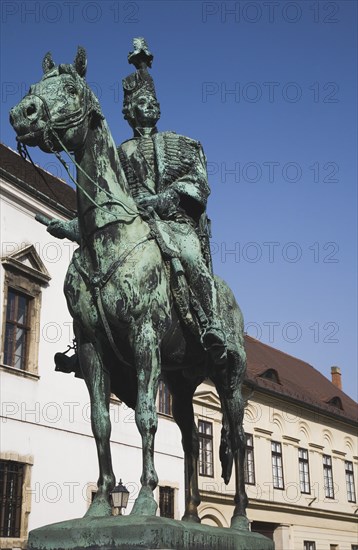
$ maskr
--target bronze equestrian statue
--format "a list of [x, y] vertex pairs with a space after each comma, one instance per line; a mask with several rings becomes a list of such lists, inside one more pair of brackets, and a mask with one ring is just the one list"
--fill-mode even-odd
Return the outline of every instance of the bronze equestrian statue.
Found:
[[[163, 378], [172, 393], [174, 418], [180, 428], [185, 456], [186, 504], [183, 520], [200, 522], [197, 511], [200, 500], [198, 488], [198, 434], [194, 419], [192, 400], [197, 387], [207, 376], [215, 385], [222, 405], [223, 423], [220, 451], [224, 479], [227, 484], [235, 466], [235, 506], [231, 526], [237, 529], [248, 529], [244, 475], [245, 437], [242, 424], [244, 408], [241, 386], [246, 367], [242, 314], [231, 291], [221, 279], [214, 277], [215, 285], [211, 282], [210, 261], [202, 259], [198, 235], [208, 193], [204, 156], [200, 144], [177, 134], [154, 132], [159, 112], [154, 93], [148, 101], [150, 82], [145, 65], [149, 66], [147, 48], [142, 40], [133, 54], [137, 71], [131, 79], [141, 90], [126, 90], [132, 99], [125, 98], [125, 115], [133, 126], [136, 140], [123, 143], [118, 152], [97, 99], [84, 80], [87, 61], [83, 48], [79, 48], [74, 64], [55, 65], [49, 53], [43, 60], [44, 76], [11, 111], [10, 117], [20, 147], [35, 146], [62, 159], [60, 153], [73, 153], [77, 171], [76, 179], [78, 220], [62, 224], [55, 220], [50, 223], [50, 231], [78, 240], [80, 246], [74, 253], [65, 279], [64, 290], [69, 310], [73, 319], [80, 370], [90, 394], [92, 430], [96, 441], [99, 464], [98, 491], [86, 515], [96, 517], [111, 515], [110, 492], [115, 484], [110, 449], [109, 399], [111, 391], [135, 411], [136, 423], [142, 438], [143, 465], [140, 491], [131, 513], [138, 516], [155, 515], [157, 505], [152, 494], [159, 480], [154, 465], [154, 439], [157, 428], [156, 398], [159, 377]], [[212, 291], [206, 303], [192, 270], [192, 262], [184, 248], [191, 245], [202, 270], [202, 284]], [[142, 119], [132, 117], [131, 105], [143, 94], [143, 81], [146, 88], [147, 104], [136, 110], [142, 112]], [[192, 177], [193, 195], [184, 191], [188, 176]], [[180, 232], [189, 237], [183, 241], [174, 234]], [[172, 162], [179, 152], [178, 164]]]

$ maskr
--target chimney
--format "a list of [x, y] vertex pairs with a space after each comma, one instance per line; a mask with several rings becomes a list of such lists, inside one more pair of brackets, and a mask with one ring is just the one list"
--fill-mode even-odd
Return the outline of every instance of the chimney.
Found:
[[341, 370], [340, 369], [340, 368], [336, 366], [332, 366], [331, 369], [331, 373], [332, 383], [337, 387], [342, 390]]

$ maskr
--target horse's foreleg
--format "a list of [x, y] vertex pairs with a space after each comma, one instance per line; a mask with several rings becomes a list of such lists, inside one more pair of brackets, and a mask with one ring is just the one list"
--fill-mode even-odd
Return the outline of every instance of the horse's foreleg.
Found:
[[112, 512], [110, 500], [110, 492], [113, 488], [115, 484], [115, 479], [112, 467], [110, 448], [110, 440], [111, 426], [109, 414], [110, 381], [109, 375], [104, 368], [101, 356], [91, 342], [84, 341], [82, 337], [76, 333], [78, 344], [78, 350], [80, 365], [89, 393], [91, 405], [91, 419], [92, 431], [96, 442], [99, 466], [98, 490], [91, 505], [86, 514], [89, 516], [98, 516], [111, 515]]
[[185, 503], [186, 501], [185, 511], [182, 520], [196, 522], [200, 522], [198, 514], [198, 507], [201, 501], [198, 486], [198, 469], [199, 447], [198, 431], [194, 419], [194, 414], [192, 401], [194, 390], [188, 392], [187, 386], [181, 385], [179, 380], [175, 379], [169, 384], [169, 388], [172, 392], [173, 398], [173, 417], [181, 431], [183, 449], [185, 454], [184, 458], [185, 462]]
[[153, 490], [157, 487], [158, 477], [154, 465], [154, 441], [158, 423], [156, 407], [156, 397], [160, 372], [160, 353], [157, 336], [151, 323], [148, 322], [134, 329], [131, 339], [134, 353], [137, 372], [138, 389], [135, 415], [136, 423], [142, 439], [142, 463], [141, 488], [131, 513], [135, 515], [156, 515], [157, 504], [153, 496]]

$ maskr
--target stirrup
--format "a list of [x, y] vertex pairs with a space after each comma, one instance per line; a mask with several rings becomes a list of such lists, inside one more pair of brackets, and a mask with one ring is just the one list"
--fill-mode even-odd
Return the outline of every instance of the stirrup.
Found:
[[79, 369], [78, 357], [76, 353], [71, 356], [66, 355], [66, 353], [57, 352], [54, 357], [55, 365], [55, 370], [60, 372], [69, 373], [73, 372], [76, 373]]

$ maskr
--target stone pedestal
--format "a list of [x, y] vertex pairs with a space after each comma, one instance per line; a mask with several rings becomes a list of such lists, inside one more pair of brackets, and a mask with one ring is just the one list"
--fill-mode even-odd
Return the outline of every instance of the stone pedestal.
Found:
[[157, 517], [119, 516], [104, 518], [84, 518], [67, 521], [46, 526], [30, 531], [27, 550], [159, 550], [274, 550], [273, 542], [260, 534], [226, 528], [220, 528]]

